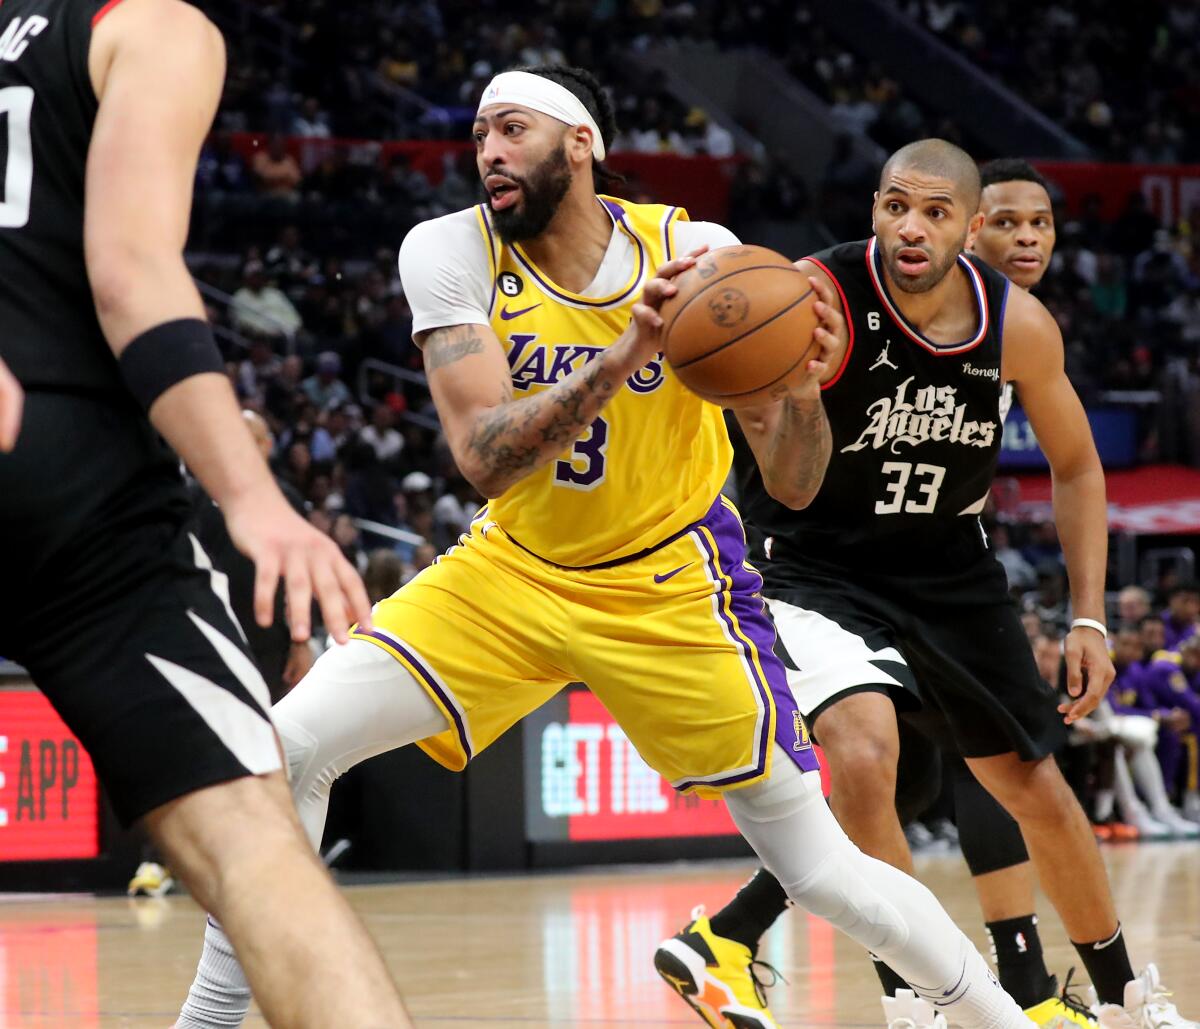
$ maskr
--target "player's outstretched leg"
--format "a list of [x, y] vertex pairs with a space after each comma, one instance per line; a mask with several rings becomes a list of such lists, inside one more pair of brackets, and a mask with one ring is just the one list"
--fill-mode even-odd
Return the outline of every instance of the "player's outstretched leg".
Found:
[[199, 904], [220, 917], [229, 930], [261, 1008], [271, 1025], [286, 1027], [362, 1026], [366, 1029], [407, 1029], [411, 1024], [381, 957], [324, 868], [304, 842], [282, 774], [243, 778], [189, 793], [152, 811], [145, 824]]
[[[392, 656], [364, 641], [352, 640], [323, 654], [303, 681], [271, 711], [286, 749], [294, 799], [313, 849], [306, 851], [307, 862], [320, 871], [330, 893], [345, 904], [314, 855], [323, 831], [332, 783], [352, 766], [368, 758], [444, 731], [447, 721], [415, 679]], [[249, 1008], [250, 992], [241, 964], [220, 924], [210, 918], [197, 974], [177, 1023], [178, 1029], [224, 1029], [241, 1024]], [[270, 1021], [280, 1025], [383, 1025], [406, 1024], [353, 1018], [344, 1007], [334, 1016], [303, 1022]], [[261, 877], [246, 874], [241, 880], [247, 890], [259, 892], [267, 880], [275, 885], [274, 873], [268, 869]], [[318, 924], [308, 933], [288, 922], [289, 933], [295, 941], [326, 940]], [[296, 970], [275, 953], [266, 956], [294, 987]], [[290, 918], [294, 900], [280, 905], [281, 916]], [[303, 889], [289, 887], [288, 897], [307, 896]]]
[[817, 772], [801, 773], [781, 748], [776, 749], [770, 779], [726, 794], [726, 801], [736, 824], [795, 903], [824, 918], [888, 963], [917, 993], [953, 1021], [969, 1028], [1033, 1026], [987, 968], [986, 962], [925, 887], [898, 870], [863, 854], [852, 844], [825, 803]]

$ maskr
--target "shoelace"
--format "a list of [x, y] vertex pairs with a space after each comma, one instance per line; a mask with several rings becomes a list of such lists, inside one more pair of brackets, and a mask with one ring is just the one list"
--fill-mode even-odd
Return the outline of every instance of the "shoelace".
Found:
[[1168, 999], [1174, 994], [1167, 990], [1160, 983], [1143, 999], [1143, 1005], [1153, 1010], [1157, 1022], [1161, 1025], [1164, 1021], [1168, 1024], [1181, 1021], [1177, 1007]]
[[[767, 1007], [766, 989], [774, 987], [778, 982], [789, 983], [773, 965], [758, 959], [751, 959], [748, 968], [749, 974], [754, 987], [757, 999], [763, 1008]], [[769, 982], [759, 978], [758, 968], [762, 968], [771, 974], [771, 978]]]
[[1072, 981], [1075, 971], [1074, 965], [1068, 970], [1059, 998], [1060, 1002], [1071, 1011], [1088, 1019], [1092, 1023], [1096, 1022], [1095, 1016], [1087, 1005], [1078, 994], [1071, 992]]

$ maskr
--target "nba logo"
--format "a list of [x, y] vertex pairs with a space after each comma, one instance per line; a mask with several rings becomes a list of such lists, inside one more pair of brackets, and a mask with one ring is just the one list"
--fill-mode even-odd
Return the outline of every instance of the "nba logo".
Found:
[[800, 712], [796, 708], [793, 711], [793, 722], [796, 740], [793, 745], [793, 751], [798, 752], [807, 749], [811, 747], [811, 742], [808, 731]]

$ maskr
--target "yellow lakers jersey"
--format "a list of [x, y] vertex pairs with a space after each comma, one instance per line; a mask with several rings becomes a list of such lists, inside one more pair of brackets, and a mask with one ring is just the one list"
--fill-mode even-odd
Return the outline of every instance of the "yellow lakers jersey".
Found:
[[[488, 504], [487, 521], [496, 523], [521, 546], [555, 564], [580, 568], [619, 560], [654, 546], [703, 516], [723, 486], [733, 458], [721, 410], [684, 389], [661, 356], [633, 375], [579, 439], [559, 456]], [[598, 198], [614, 220], [614, 231], [626, 234], [636, 254], [627, 281], [619, 291], [607, 297], [589, 297], [567, 291], [550, 280], [516, 244], [504, 245], [493, 229], [486, 204], [477, 208], [478, 224], [488, 252], [492, 273], [491, 325], [506, 351], [516, 398], [543, 391], [594, 358], [621, 335], [631, 319], [631, 308], [658, 266], [675, 256], [674, 225], [687, 217], [682, 208], [632, 203], [608, 197]]]

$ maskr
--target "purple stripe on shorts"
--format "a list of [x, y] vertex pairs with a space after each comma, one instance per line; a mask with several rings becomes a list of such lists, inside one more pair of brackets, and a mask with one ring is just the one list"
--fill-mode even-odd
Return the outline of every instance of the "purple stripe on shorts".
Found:
[[400, 653], [416, 672], [424, 684], [440, 701], [453, 720], [458, 737], [468, 761], [472, 759], [473, 755], [462, 716], [453, 699], [440, 685], [436, 677], [415, 655], [404, 643], [392, 636], [377, 629], [366, 631], [357, 628], [353, 633], [358, 636], [369, 636], [383, 643]]
[[776, 636], [774, 625], [766, 611], [760, 592], [762, 585], [762, 576], [746, 564], [746, 545], [743, 525], [735, 513], [720, 497], [700, 524], [707, 527], [717, 544], [721, 572], [731, 580], [730, 605], [744, 636], [756, 650], [776, 707], [775, 739], [802, 771], [815, 771], [819, 765], [807, 734], [800, 731], [800, 712], [787, 681], [786, 669], [774, 651]]

